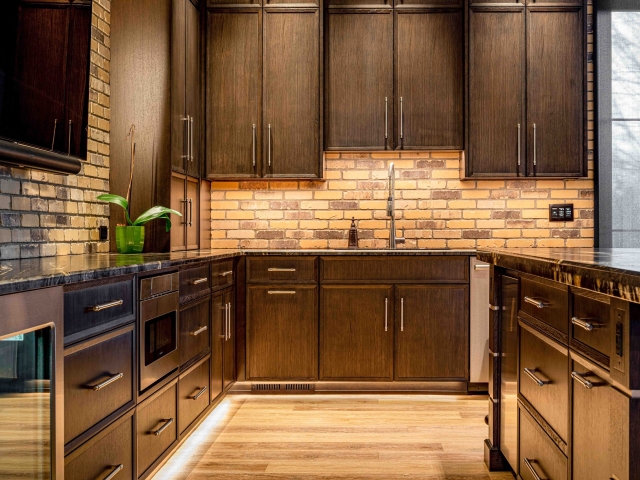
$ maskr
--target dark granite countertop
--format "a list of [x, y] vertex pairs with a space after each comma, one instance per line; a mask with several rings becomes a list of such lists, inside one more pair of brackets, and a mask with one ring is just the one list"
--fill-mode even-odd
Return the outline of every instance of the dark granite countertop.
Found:
[[595, 291], [612, 296], [640, 303], [640, 249], [622, 248], [605, 249], [587, 248], [506, 248], [502, 249], [479, 249], [477, 256], [480, 260], [500, 266], [536, 275], [570, 285]]
[[461, 255], [474, 256], [476, 252], [472, 250], [411, 250], [407, 249], [389, 250], [370, 250], [364, 249], [346, 250], [252, 250], [213, 249], [193, 251], [156, 254], [125, 255], [113, 254], [95, 254], [60, 256], [15, 260], [0, 261], [0, 295], [115, 276], [156, 270], [209, 260], [223, 259], [244, 255], [395, 255]]

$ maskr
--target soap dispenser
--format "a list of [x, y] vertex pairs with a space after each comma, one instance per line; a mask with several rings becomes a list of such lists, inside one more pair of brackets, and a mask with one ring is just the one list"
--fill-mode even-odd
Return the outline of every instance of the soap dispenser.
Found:
[[348, 248], [350, 249], [354, 249], [358, 248], [358, 233], [355, 221], [355, 217], [352, 217], [351, 228], [350, 226], [349, 233], [349, 239]]

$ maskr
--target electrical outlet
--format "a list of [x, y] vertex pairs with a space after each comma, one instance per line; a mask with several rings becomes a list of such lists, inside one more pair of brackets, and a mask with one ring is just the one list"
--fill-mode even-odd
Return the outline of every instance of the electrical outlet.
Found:
[[108, 227], [106, 226], [100, 226], [99, 229], [99, 240], [102, 241], [106, 241], [108, 238]]
[[570, 222], [574, 220], [574, 209], [573, 204], [557, 204], [549, 206], [549, 222]]

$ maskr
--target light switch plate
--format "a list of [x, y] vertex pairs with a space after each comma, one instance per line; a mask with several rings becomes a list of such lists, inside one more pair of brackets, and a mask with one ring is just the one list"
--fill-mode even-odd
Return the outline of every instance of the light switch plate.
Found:
[[553, 205], [549, 205], [549, 222], [568, 222], [574, 221], [574, 209], [573, 204], [557, 204]]

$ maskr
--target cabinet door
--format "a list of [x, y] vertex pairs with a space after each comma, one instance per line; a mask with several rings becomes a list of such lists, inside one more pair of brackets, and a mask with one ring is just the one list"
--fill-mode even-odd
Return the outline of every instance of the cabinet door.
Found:
[[224, 294], [224, 303], [226, 310], [225, 316], [226, 322], [226, 326], [225, 330], [226, 334], [224, 341], [223, 374], [223, 389], [227, 389], [235, 380], [235, 344], [236, 340], [235, 335], [235, 309], [234, 294], [232, 290], [227, 290]]
[[523, 8], [499, 10], [469, 10], [469, 39], [468, 152], [466, 175], [470, 177], [524, 175], [525, 155], [524, 89], [525, 73], [525, 16]]
[[582, 176], [584, 172], [584, 95], [585, 69], [583, 27], [583, 9], [565, 11], [548, 11], [528, 10], [527, 15], [527, 109], [528, 169], [530, 175], [545, 176]]
[[173, 171], [185, 173], [186, 164], [189, 162], [188, 139], [189, 124], [186, 115], [185, 77], [186, 69], [186, 61], [185, 57], [186, 51], [186, 9], [185, 4], [190, 0], [172, 0], [171, 58], [171, 163]]
[[279, 11], [274, 9], [264, 11], [264, 102], [263, 125], [265, 154], [264, 177], [319, 177], [320, 141], [319, 117], [320, 91], [320, 77], [319, 9], [300, 11]]
[[463, 11], [446, 11], [423, 13], [398, 11], [396, 13], [396, 69], [397, 75], [396, 110], [398, 120], [396, 124], [396, 146], [400, 148], [413, 149], [446, 148], [455, 149], [463, 149], [464, 46]]
[[393, 287], [386, 285], [369, 285], [365, 286], [323, 286], [321, 291], [320, 328], [320, 380], [392, 380], [393, 367]]
[[371, 13], [346, 13], [342, 11], [329, 11], [327, 18], [328, 25], [326, 38], [325, 79], [325, 148], [329, 150], [346, 149], [363, 149], [380, 150], [392, 148], [393, 126], [393, 20], [392, 9]]
[[186, 233], [186, 248], [191, 250], [199, 248], [199, 217], [200, 213], [199, 202], [199, 183], [197, 178], [187, 177], [185, 182], [187, 206]]
[[200, 17], [198, 9], [191, 1], [185, 0], [186, 6], [186, 16], [185, 69], [185, 110], [189, 120], [189, 135], [187, 139], [189, 147], [189, 157], [186, 163], [186, 171], [188, 175], [200, 179], [202, 162], [202, 112], [201, 107], [203, 103], [202, 98], [200, 60]]
[[317, 380], [318, 334], [317, 285], [301, 286], [276, 285], [278, 286], [249, 286], [247, 290], [247, 359], [249, 379], [296, 380]]
[[170, 217], [172, 225], [170, 232], [171, 251], [180, 251], [186, 249], [186, 222], [188, 218], [188, 205], [185, 194], [185, 176], [173, 172], [171, 179], [171, 208], [183, 214], [182, 218], [172, 213]]
[[224, 297], [224, 293], [220, 292], [212, 297], [211, 306], [212, 315], [211, 322], [211, 382], [210, 387], [211, 397], [211, 401], [215, 400], [222, 392], [223, 388], [223, 362], [225, 334], [224, 330], [226, 323]]
[[439, 378], [464, 380], [468, 379], [468, 289], [467, 285], [441, 286], [416, 285], [397, 287], [396, 306], [396, 347], [395, 376], [396, 380], [414, 380]]
[[206, 136], [207, 166], [207, 178], [235, 177], [244, 178], [257, 176], [260, 170], [261, 88], [262, 9], [244, 11], [224, 12], [208, 11], [207, 78], [206, 94], [207, 102], [207, 127]]

